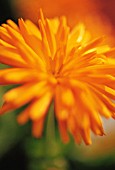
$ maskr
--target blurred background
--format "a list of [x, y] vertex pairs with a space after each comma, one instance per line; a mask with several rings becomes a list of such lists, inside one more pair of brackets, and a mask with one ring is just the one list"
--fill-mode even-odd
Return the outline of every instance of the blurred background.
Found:
[[[98, 169], [101, 170], [115, 170], [115, 122], [112, 120], [107, 120], [103, 119], [106, 136], [102, 137], [96, 137], [92, 135], [93, 144], [90, 146], [85, 146], [84, 144], [78, 145], [74, 144], [73, 140], [68, 144], [64, 144], [60, 141], [59, 134], [56, 128], [56, 140], [51, 142], [49, 147], [47, 142], [45, 132], [42, 139], [36, 139], [31, 136], [31, 122], [23, 126], [18, 125], [16, 121], [16, 116], [20, 111], [20, 109], [14, 112], [6, 114], [0, 117], [0, 169], [5, 170], [42, 170], [85, 170], [83, 169], [94, 170]], [[66, 15], [68, 19], [68, 23], [71, 27], [77, 23], [81, 21], [85, 23], [87, 27], [90, 31], [93, 37], [104, 35], [108, 37], [106, 41], [111, 45], [109, 46], [114, 46], [115, 44], [115, 0], [0, 0], [0, 24], [4, 23], [8, 19], [13, 19], [17, 24], [17, 19], [21, 17], [25, 19], [30, 19], [36, 24], [39, 17], [39, 8], [43, 7], [42, 8], [46, 16], [50, 18], [57, 16]], [[5, 91], [12, 87], [0, 87], [0, 104], [2, 104], [2, 96]], [[3, 65], [0, 65], [0, 69], [4, 67]]]

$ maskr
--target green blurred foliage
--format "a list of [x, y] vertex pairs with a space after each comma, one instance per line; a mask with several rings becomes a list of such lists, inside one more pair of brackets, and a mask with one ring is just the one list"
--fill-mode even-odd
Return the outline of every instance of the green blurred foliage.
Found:
[[[16, 111], [14, 112], [7, 113], [5, 114], [0, 116], [0, 158], [10, 150], [11, 150], [11, 148], [15, 146], [17, 142], [20, 142], [18, 141], [22, 139], [20, 138], [23, 138], [25, 133], [27, 132], [23, 130], [25, 130], [25, 126], [22, 127], [18, 125], [18, 124], [16, 120], [16, 113], [17, 115]], [[4, 93], [4, 92], [8, 90], [8, 88], [4, 86], [5, 87], [1, 87], [0, 85], [0, 106], [2, 106], [3, 100], [2, 101], [2, 97]]]

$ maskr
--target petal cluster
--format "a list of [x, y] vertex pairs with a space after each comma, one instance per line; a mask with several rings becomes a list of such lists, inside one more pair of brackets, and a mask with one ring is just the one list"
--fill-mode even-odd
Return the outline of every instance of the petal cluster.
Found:
[[103, 135], [104, 133], [101, 116], [108, 118], [115, 117], [115, 103], [113, 102], [115, 99], [115, 58], [114, 60], [115, 49], [104, 44], [104, 36], [92, 40], [90, 33], [86, 29], [83, 23], [78, 24], [72, 29], [69, 28], [65, 17], [50, 19], [45, 18], [41, 10], [40, 13], [40, 18], [38, 22], [38, 26], [35, 25], [29, 20], [18, 19], [18, 26], [13, 21], [9, 20], [0, 27], [0, 63], [10, 66], [7, 68], [0, 70], [0, 85], [19, 85], [5, 93], [3, 97], [4, 103], [0, 110], [1, 115], [2, 114], [8, 111], [17, 109], [25, 105], [27, 105], [26, 109], [18, 115], [18, 122], [22, 124], [26, 123], [30, 118], [32, 121], [32, 131], [34, 136], [39, 137], [42, 135], [43, 128], [48, 109], [52, 101], [54, 101], [54, 106], [55, 116], [58, 122], [59, 130], [63, 141], [66, 142], [69, 140], [69, 133], [72, 135], [77, 143], [81, 143], [82, 138], [86, 144], [91, 144], [90, 130], [91, 130], [97, 135]]

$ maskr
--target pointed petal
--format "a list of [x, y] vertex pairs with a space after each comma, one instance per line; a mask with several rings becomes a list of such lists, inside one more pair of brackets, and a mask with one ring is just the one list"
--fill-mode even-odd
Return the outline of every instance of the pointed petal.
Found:
[[42, 136], [43, 131], [44, 121], [45, 118], [43, 116], [42, 118], [36, 121], [33, 121], [32, 129], [32, 133], [34, 137], [38, 138]]
[[52, 100], [53, 95], [51, 91], [46, 92], [43, 96], [42, 96], [33, 102], [30, 107], [29, 112], [30, 118], [33, 120], [39, 119], [45, 115], [46, 114]]

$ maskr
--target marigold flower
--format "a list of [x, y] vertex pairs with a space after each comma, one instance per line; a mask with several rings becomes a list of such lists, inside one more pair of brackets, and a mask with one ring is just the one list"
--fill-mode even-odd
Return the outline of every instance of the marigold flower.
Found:
[[112, 101], [115, 100], [115, 60], [113, 57], [115, 53], [115, 49], [112, 49], [108, 46], [103, 44], [104, 37], [100, 37], [92, 40], [90, 34], [82, 23], [80, 23], [70, 30], [70, 29], [67, 25], [65, 17], [57, 18], [50, 20], [44, 17], [42, 11], [40, 11], [39, 28], [29, 20], [24, 21], [23, 19], [19, 19], [18, 27], [13, 21], [9, 20], [0, 27], [0, 62], [6, 65], [10, 66], [10, 68], [2, 69], [0, 71], [0, 84], [5, 85], [14, 84], [19, 86], [12, 89], [5, 93], [3, 97], [4, 103], [0, 111], [1, 114], [11, 110], [17, 109], [26, 104], [29, 104], [25, 110], [18, 116], [18, 122], [22, 124], [31, 119], [33, 123], [32, 130], [34, 136], [40, 137], [42, 134], [45, 118], [47, 115], [47, 111], [53, 99], [54, 101], [54, 106], [56, 119], [57, 119], [61, 136], [64, 142], [68, 142], [69, 138], [68, 132], [72, 134], [77, 143], [81, 143], [82, 138], [86, 144], [91, 144], [90, 131], [91, 130], [97, 135], [103, 135], [104, 131], [102, 125], [101, 116], [108, 118], [115, 117], [115, 103]]

